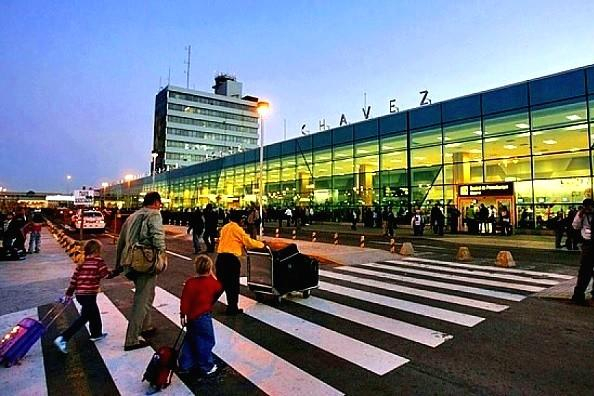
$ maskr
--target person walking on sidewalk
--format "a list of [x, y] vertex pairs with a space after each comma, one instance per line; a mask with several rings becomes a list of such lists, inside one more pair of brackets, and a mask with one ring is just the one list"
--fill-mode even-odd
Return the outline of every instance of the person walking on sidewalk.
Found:
[[[575, 216], [572, 225], [573, 229], [580, 231], [583, 240], [582, 247], [582, 251], [580, 259], [580, 267], [578, 273], [577, 281], [571, 301], [576, 304], [583, 305], [587, 304], [584, 295], [587, 287], [594, 274], [594, 249], [592, 237], [592, 226], [594, 219], [594, 209], [593, 211], [594, 201], [588, 198], [583, 201], [583, 208]], [[594, 289], [591, 296], [594, 298]]]
[[217, 251], [218, 255], [216, 261], [216, 273], [223, 286], [227, 300], [227, 307], [226, 314], [233, 315], [243, 312], [238, 306], [238, 301], [240, 285], [240, 269], [241, 265], [239, 259], [245, 249], [258, 248], [263, 248], [265, 243], [253, 239], [245, 232], [241, 226], [242, 220], [242, 215], [240, 211], [231, 211], [229, 218], [230, 222], [221, 228], [221, 235]]
[[562, 249], [562, 239], [565, 232], [565, 225], [566, 221], [563, 215], [563, 211], [558, 211], [556, 215], [552, 220], [552, 227], [555, 233], [555, 249]]
[[432, 209], [430, 213], [430, 219], [434, 234], [436, 235], [443, 236], [444, 230], [445, 217], [440, 207], [439, 203], [436, 203]]
[[200, 238], [204, 230], [204, 222], [203, 218], [202, 213], [198, 207], [192, 214], [190, 218], [189, 225], [187, 231], [188, 235], [192, 231], [192, 236], [194, 251], [195, 254], [199, 254], [201, 251], [200, 242]]
[[259, 233], [259, 228], [260, 221], [259, 212], [256, 207], [252, 206], [250, 209], [247, 219], [247, 224], [248, 232], [251, 238], [255, 239], [256, 237]]
[[214, 211], [210, 203], [206, 205], [204, 212], [204, 226], [205, 224], [204, 234], [203, 238], [207, 248], [207, 252], [211, 253], [214, 252], [215, 246], [215, 239], [218, 235], [217, 229], [218, 225], [218, 214]]
[[7, 227], [4, 247], [12, 247], [16, 249], [19, 255], [26, 255], [25, 246], [25, 242], [24, 229], [27, 223], [25, 208], [18, 206], [16, 209], [14, 214]]
[[448, 212], [448, 215], [450, 231], [453, 235], [458, 233], [458, 228], [459, 218], [461, 214], [461, 213], [454, 205], [450, 205]]
[[182, 345], [179, 360], [179, 367], [182, 372], [189, 372], [198, 369], [201, 375], [213, 375], [216, 371], [218, 366], [214, 363], [212, 351], [215, 344], [215, 338], [211, 314], [213, 306], [223, 291], [221, 283], [215, 277], [213, 260], [208, 256], [203, 254], [196, 257], [194, 261], [196, 276], [188, 279], [185, 283], [180, 302], [180, 313], [181, 325], [187, 327], [187, 334]]
[[417, 208], [415, 212], [411, 218], [411, 226], [413, 230], [413, 235], [416, 236], [421, 236], [423, 235], [424, 225], [424, 220], [423, 215], [421, 212], [420, 208]]
[[99, 309], [96, 301], [100, 286], [100, 280], [108, 276], [110, 273], [101, 255], [102, 244], [94, 238], [85, 243], [84, 248], [84, 261], [77, 265], [69, 286], [65, 293], [64, 302], [69, 302], [72, 298], [73, 294], [76, 293], [76, 298], [82, 307], [80, 315], [67, 330], [60, 334], [53, 342], [62, 353], [67, 353], [67, 344], [73, 335], [89, 321], [90, 341], [97, 341], [104, 338], [108, 335], [102, 331], [102, 323]]
[[570, 207], [570, 208], [567, 214], [565, 226], [566, 232], [566, 240], [565, 245], [568, 250], [578, 250], [578, 241], [580, 232], [578, 230], [574, 229], [572, 225], [574, 220], [577, 215], [578, 211], [574, 207]]
[[154, 298], [157, 273], [153, 272], [138, 272], [131, 267], [134, 248], [140, 245], [147, 248], [152, 248], [157, 256], [165, 254], [165, 237], [160, 209], [161, 205], [161, 198], [158, 192], [150, 192], [145, 195], [142, 208], [133, 213], [124, 223], [120, 232], [117, 246], [115, 275], [123, 271], [126, 277], [134, 282], [135, 288], [132, 312], [128, 325], [124, 347], [125, 351], [146, 347], [148, 343], [142, 336], [152, 335], [156, 330], [152, 325], [151, 311]]
[[507, 206], [505, 206], [505, 205], [501, 207], [500, 217], [500, 221], [502, 229], [502, 235], [506, 236], [510, 236], [512, 235], [512, 231], [511, 216]]
[[44, 221], [41, 213], [36, 212], [33, 216], [33, 219], [27, 226], [29, 233], [29, 243], [28, 254], [35, 253], [40, 253], [40, 242], [42, 226]]
[[396, 227], [396, 219], [392, 208], [390, 207], [388, 211], [387, 220], [387, 233], [389, 237], [394, 237], [394, 230]]

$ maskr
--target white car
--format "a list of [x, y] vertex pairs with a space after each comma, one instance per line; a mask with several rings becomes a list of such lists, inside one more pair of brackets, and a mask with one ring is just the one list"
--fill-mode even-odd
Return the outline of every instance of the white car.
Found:
[[[102, 232], [105, 230], [105, 220], [103, 214], [99, 211], [89, 210], [85, 210], [84, 213], [83, 230], [92, 230]], [[72, 217], [72, 225], [76, 230], [80, 230], [80, 211]]]

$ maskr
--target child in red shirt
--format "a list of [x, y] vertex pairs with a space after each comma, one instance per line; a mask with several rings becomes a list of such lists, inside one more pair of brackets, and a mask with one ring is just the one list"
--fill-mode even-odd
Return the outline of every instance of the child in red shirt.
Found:
[[196, 257], [194, 263], [197, 276], [188, 279], [184, 286], [180, 303], [181, 325], [187, 327], [187, 333], [183, 343], [179, 360], [179, 367], [181, 372], [189, 372], [196, 369], [203, 374], [210, 375], [216, 372], [218, 366], [214, 363], [212, 351], [215, 344], [214, 332], [211, 313], [213, 305], [222, 293], [222, 286], [215, 276], [213, 260], [208, 256], [203, 254]]
[[108, 334], [102, 332], [102, 323], [99, 309], [96, 302], [97, 295], [100, 290], [100, 280], [106, 277], [110, 273], [101, 255], [102, 244], [97, 240], [91, 239], [84, 244], [84, 261], [77, 266], [63, 300], [68, 302], [76, 292], [76, 298], [82, 307], [79, 318], [65, 331], [53, 341], [54, 343], [61, 352], [67, 353], [67, 343], [72, 336], [89, 321], [90, 336], [90, 340], [95, 341], [103, 339]]

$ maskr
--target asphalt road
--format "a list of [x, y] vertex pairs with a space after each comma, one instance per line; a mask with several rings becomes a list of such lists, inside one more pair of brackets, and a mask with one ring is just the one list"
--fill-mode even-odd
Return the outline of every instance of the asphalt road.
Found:
[[[343, 393], [357, 395], [431, 394], [514, 395], [591, 395], [594, 384], [592, 357], [594, 353], [594, 328], [592, 320], [593, 308], [575, 306], [557, 301], [529, 297], [517, 302], [507, 302], [509, 308], [501, 312], [487, 312], [471, 307], [456, 307], [456, 312], [484, 318], [479, 324], [469, 327], [400, 310], [353, 298], [349, 295], [316, 289], [311, 295], [318, 298], [449, 334], [453, 337], [437, 347], [431, 347], [326, 313], [288, 300], [274, 309], [357, 340], [386, 352], [391, 356], [405, 356], [409, 362], [380, 375], [303, 340], [299, 334], [279, 330], [277, 324], [270, 324], [246, 314], [235, 317], [224, 316], [224, 304], [216, 303], [214, 318], [225, 326], [272, 352], [277, 356]], [[232, 367], [217, 358], [218, 364], [224, 368], [216, 378], [198, 382], [182, 377], [187, 386], [196, 393], [214, 395], [263, 394], [262, 390]], [[517, 249], [512, 252], [523, 268], [574, 274], [577, 255], [565, 252], [554, 253]], [[158, 285], [176, 296], [180, 296], [183, 283], [192, 273], [192, 262], [171, 254], [169, 270], [159, 278]], [[132, 298], [129, 282], [121, 277], [106, 284], [105, 293], [125, 315], [129, 315]], [[451, 260], [457, 248], [452, 244], [415, 239], [416, 250], [420, 257]], [[150, 341], [154, 348], [171, 343], [178, 331], [176, 325], [155, 309], [155, 318], [160, 331]], [[450, 304], [362, 285], [356, 289], [443, 309], [453, 308]], [[191, 242], [168, 236], [167, 245], [170, 251], [189, 258], [192, 254]], [[498, 248], [482, 247], [472, 252], [478, 261], [492, 261]], [[109, 235], [96, 235], [105, 243], [105, 255], [108, 262], [113, 262], [114, 246]], [[340, 286], [353, 285], [324, 276], [321, 280]], [[356, 244], [358, 238], [343, 236], [341, 243]], [[385, 239], [368, 240], [369, 245], [384, 246]], [[241, 295], [253, 298], [252, 292], [242, 286]], [[501, 303], [498, 299], [485, 297], [480, 300]], [[284, 379], [273, 377], [269, 381], [282, 383]], [[451, 295], [468, 296], [464, 293], [447, 291]], [[360, 276], [364, 279], [379, 279], [372, 276]], [[331, 272], [339, 271], [332, 268], [323, 268]], [[377, 356], [377, 364], [384, 358]]]

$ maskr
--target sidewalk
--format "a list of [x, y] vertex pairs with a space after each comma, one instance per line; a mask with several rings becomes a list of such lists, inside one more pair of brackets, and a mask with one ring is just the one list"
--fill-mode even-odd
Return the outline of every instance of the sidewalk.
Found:
[[74, 269], [74, 264], [47, 229], [42, 228], [40, 253], [27, 255], [25, 260], [17, 261], [0, 261], [0, 299], [3, 303], [0, 307], [0, 315], [39, 306], [54, 301], [63, 294]]
[[[399, 226], [395, 231], [395, 238], [398, 244], [404, 239], [409, 240], [435, 240], [460, 245], [471, 245], [501, 247], [526, 248], [542, 250], [555, 250], [555, 237], [548, 235], [515, 234], [511, 236], [493, 235], [470, 235], [465, 233], [455, 234], [446, 234], [443, 236], [437, 236], [426, 226], [424, 235], [420, 237], [412, 235], [412, 229], [408, 226]], [[323, 223], [304, 226], [298, 231], [298, 235], [308, 235], [315, 231], [318, 235], [318, 239], [331, 240], [334, 233], [341, 235], [350, 235], [358, 238], [362, 235], [367, 237], [384, 238], [389, 241], [389, 238], [383, 236], [383, 230], [379, 228], [372, 228], [357, 226], [357, 230], [350, 230], [350, 223]], [[269, 236], [278, 226], [276, 222], [269, 222], [264, 225], [266, 232]], [[281, 235], [287, 235], [297, 228], [283, 226], [281, 229]]]

